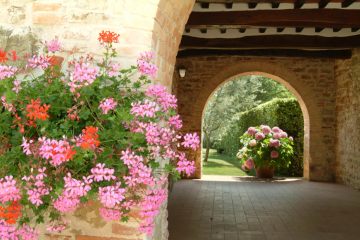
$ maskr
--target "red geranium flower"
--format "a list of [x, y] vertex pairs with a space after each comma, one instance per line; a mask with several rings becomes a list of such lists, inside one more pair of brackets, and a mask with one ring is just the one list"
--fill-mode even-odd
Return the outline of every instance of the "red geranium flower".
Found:
[[117, 43], [118, 41], [119, 36], [121, 35], [114, 32], [108, 31], [104, 31], [103, 29], [103, 31], [99, 33], [99, 37], [98, 38], [99, 42], [104, 43]]
[[7, 53], [8, 52], [6, 52], [1, 49], [0, 50], [0, 63], [3, 63], [7, 61], [8, 60]]
[[21, 206], [16, 200], [15, 202], [11, 202], [11, 204], [7, 206], [3, 207], [4, 206], [0, 206], [0, 219], [4, 219], [8, 224], [15, 224], [20, 216], [21, 214]]
[[97, 132], [98, 132], [98, 127], [88, 126], [86, 128], [82, 130], [82, 134], [79, 140], [78, 141], [77, 146], [79, 146], [84, 149], [88, 150], [90, 149], [94, 149], [100, 145], [99, 136]]
[[16, 61], [18, 59], [17, 54], [15, 50], [12, 50], [11, 53], [8, 54], [10, 54], [13, 61]]
[[49, 116], [47, 113], [48, 109], [49, 111], [50, 105], [45, 104], [41, 105], [40, 99], [36, 99], [36, 100], [31, 99], [31, 103], [26, 106], [27, 115], [26, 116], [31, 120], [46, 120]]

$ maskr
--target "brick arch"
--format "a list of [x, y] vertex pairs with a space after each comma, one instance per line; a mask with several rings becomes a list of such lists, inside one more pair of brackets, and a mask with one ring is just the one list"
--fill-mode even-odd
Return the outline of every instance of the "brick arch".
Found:
[[157, 67], [159, 67], [158, 76], [155, 82], [160, 83], [171, 89], [172, 85], [172, 78], [175, 67], [176, 57], [178, 52], [181, 39], [184, 31], [185, 25], [189, 17], [195, 3], [195, 0], [181, 0], [181, 5], [179, 0], [159, 0], [158, 6], [155, 18], [152, 35], [152, 47], [156, 54]]
[[[260, 70], [245, 71], [245, 70], [248, 69], [245, 65], [244, 72], [239, 72], [239, 68], [233, 70], [236, 72], [225, 70], [227, 72], [221, 72], [215, 78], [221, 82], [213, 89], [209, 89], [211, 92], [207, 98], [203, 106], [202, 119], [203, 119], [206, 108], [209, 101], [213, 95], [221, 86], [230, 81], [233, 81], [235, 77], [247, 76], [252, 75], [258, 75], [270, 78], [278, 82], [287, 88], [296, 98], [299, 103], [302, 113], [304, 121], [304, 150], [303, 154], [304, 160], [303, 159], [304, 164], [304, 168], [303, 175], [305, 179], [309, 179], [309, 174], [310, 152], [310, 116], [308, 110], [304, 101], [302, 97], [296, 89], [290, 84], [294, 81], [287, 81], [283, 78], [279, 76], [272, 74], [268, 72], [258, 71]], [[291, 75], [282, 74], [282, 76], [289, 76]], [[274, 70], [274, 66], [271, 66], [271, 69]], [[224, 76], [226, 76], [225, 80], [222, 80]], [[254, 69], [250, 67], [250, 69]], [[233, 75], [231, 74], [236, 73]], [[244, 67], [244, 65], [241, 66]], [[296, 80], [297, 79], [291, 79]]]
[[[304, 146], [305, 150], [304, 155], [304, 177], [310, 180], [323, 181], [334, 181], [335, 171], [334, 172], [335, 162], [334, 154], [335, 134], [335, 108], [333, 103], [335, 96], [335, 88], [333, 76], [333, 64], [332, 60], [292, 58], [262, 58], [218, 56], [219, 57], [201, 57], [179, 58], [176, 64], [183, 66], [187, 69], [185, 78], [180, 78], [175, 72], [174, 79], [173, 92], [177, 95], [179, 102], [179, 112], [182, 116], [184, 120], [184, 131], [194, 131], [201, 134], [201, 130], [202, 114], [209, 97], [220, 85], [237, 75], [241, 75], [258, 74], [269, 77], [285, 85], [297, 98], [303, 111], [305, 129]], [[195, 178], [201, 178], [201, 153], [199, 150], [196, 157], [196, 165], [198, 169]]]

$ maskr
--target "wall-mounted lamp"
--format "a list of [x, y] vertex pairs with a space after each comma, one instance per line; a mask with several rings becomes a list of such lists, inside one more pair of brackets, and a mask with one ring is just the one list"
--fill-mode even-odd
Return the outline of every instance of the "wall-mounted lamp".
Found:
[[184, 78], [186, 74], [186, 69], [183, 67], [179, 67], [178, 71], [179, 69], [179, 74], [181, 78]]

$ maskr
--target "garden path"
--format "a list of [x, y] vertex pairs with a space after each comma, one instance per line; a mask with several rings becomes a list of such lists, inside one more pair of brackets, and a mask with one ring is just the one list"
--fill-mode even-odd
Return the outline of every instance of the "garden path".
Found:
[[250, 239], [269, 240], [360, 240], [360, 192], [345, 186], [337, 184], [310, 182], [299, 179], [287, 179], [269, 182], [263, 181], [256, 181], [248, 178], [206, 176], [203, 180], [183, 180], [176, 183], [169, 197], [169, 222], [170, 240], [246, 240]]

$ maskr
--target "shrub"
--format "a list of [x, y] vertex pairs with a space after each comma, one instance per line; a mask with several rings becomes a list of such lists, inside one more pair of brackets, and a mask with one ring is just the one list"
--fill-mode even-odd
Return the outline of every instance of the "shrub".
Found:
[[240, 148], [242, 147], [239, 140], [240, 136], [251, 126], [264, 124], [272, 126], [278, 126], [294, 138], [294, 156], [288, 168], [284, 167], [279, 167], [276, 171], [278, 175], [295, 176], [302, 176], [303, 172], [303, 151], [304, 123], [301, 109], [296, 99], [288, 98], [290, 99], [276, 99], [260, 105], [248, 111], [240, 113], [234, 116], [226, 131], [221, 136], [221, 138], [216, 145], [217, 149], [223, 149], [223, 152], [228, 155], [235, 156]]

